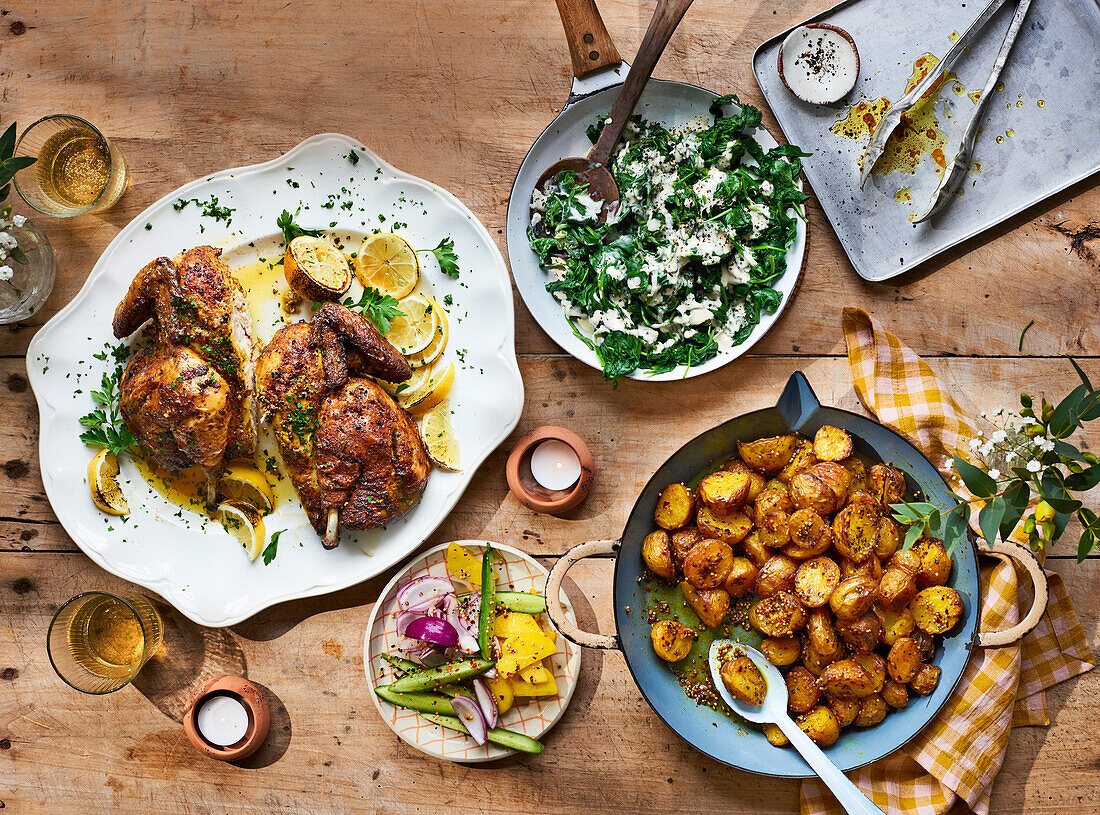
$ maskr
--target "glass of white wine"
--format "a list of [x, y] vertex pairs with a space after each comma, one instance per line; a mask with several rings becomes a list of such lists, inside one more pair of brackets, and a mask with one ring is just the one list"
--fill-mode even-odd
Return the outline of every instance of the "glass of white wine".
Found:
[[152, 601], [141, 595], [94, 591], [77, 595], [64, 604], [55, 615], [49, 629], [47, 646], [51, 663], [60, 678], [77, 690], [91, 694], [104, 694], [118, 690], [130, 682], [160, 646], [162, 639], [162, 621]]
[[121, 153], [89, 122], [73, 115], [52, 115], [39, 120], [25, 129], [16, 147], [15, 156], [32, 156], [38, 161], [16, 174], [14, 181], [16, 189], [27, 204], [42, 213], [56, 217], [66, 217], [105, 210], [114, 204], [124, 191], [127, 179], [126, 165]]

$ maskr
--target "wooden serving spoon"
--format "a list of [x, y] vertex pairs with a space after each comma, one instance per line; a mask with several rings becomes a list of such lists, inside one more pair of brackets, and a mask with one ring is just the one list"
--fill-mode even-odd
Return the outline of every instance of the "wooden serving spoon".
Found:
[[562, 172], [573, 172], [588, 184], [588, 196], [603, 203], [599, 218], [602, 223], [617, 207], [620, 197], [617, 185], [609, 169], [612, 154], [668, 41], [693, 0], [657, 0], [656, 8], [637, 55], [617, 96], [598, 139], [586, 157], [572, 157], [563, 159], [550, 166], [540, 177], [535, 188], [541, 191]]

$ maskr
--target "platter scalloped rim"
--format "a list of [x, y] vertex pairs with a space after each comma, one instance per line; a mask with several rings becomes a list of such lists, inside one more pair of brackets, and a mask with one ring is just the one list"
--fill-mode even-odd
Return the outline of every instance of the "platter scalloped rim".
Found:
[[[180, 187], [148, 207], [119, 232], [99, 258], [77, 296], [37, 332], [28, 348], [27, 369], [40, 413], [40, 463], [45, 492], [61, 524], [85, 554], [105, 570], [157, 593], [191, 620], [206, 626], [231, 626], [275, 604], [347, 588], [387, 570], [420, 546], [449, 514], [483, 461], [517, 425], [523, 407], [523, 388], [514, 348], [513, 302], [507, 265], [487, 230], [456, 197], [432, 183], [400, 171], [347, 135], [328, 133], [313, 136], [271, 161], [210, 174]], [[264, 519], [270, 532], [284, 523], [293, 534], [280, 537], [279, 556], [269, 565], [248, 561], [228, 533], [207, 523], [203, 532], [183, 528], [164, 508], [177, 509], [158, 495], [136, 508], [130, 489], [132, 526], [98, 512], [89, 498], [85, 468], [94, 451], [79, 441], [79, 417], [93, 407], [89, 392], [110, 365], [91, 358], [109, 341], [112, 311], [137, 271], [150, 259], [205, 242], [242, 255], [257, 252], [249, 247], [277, 240], [276, 213], [307, 203], [302, 222], [321, 211], [326, 222], [337, 221], [333, 232], [369, 234], [373, 227], [404, 220], [403, 232], [415, 245], [431, 247], [446, 234], [454, 240], [462, 272], [460, 281], [426, 270], [436, 296], [452, 295], [451, 348], [462, 347], [466, 354], [449, 401], [463, 457], [462, 472], [434, 472], [419, 506], [385, 531], [343, 534], [339, 549], [324, 551], [295, 499]], [[229, 224], [202, 218], [199, 205], [174, 208], [176, 200], [211, 196], [234, 210]], [[326, 172], [362, 206], [359, 210], [319, 209], [328, 200]], [[121, 537], [142, 532], [146, 521], [156, 524], [156, 544]], [[123, 477], [137, 473], [124, 455]]]

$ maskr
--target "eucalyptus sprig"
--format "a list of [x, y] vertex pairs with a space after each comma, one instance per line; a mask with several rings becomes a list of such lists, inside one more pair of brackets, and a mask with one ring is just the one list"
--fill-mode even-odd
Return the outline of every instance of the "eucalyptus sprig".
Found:
[[14, 121], [0, 137], [0, 202], [4, 201], [10, 192], [11, 181], [17, 172], [35, 163], [36, 158], [29, 156], [14, 157], [16, 142], [16, 125]]
[[[971, 452], [967, 458], [956, 454], [949, 466], [973, 497], [942, 513], [933, 505], [921, 502], [893, 503], [894, 519], [908, 527], [904, 545], [909, 546], [923, 534], [942, 534], [946, 547], [965, 537], [972, 509], [977, 509], [979, 526], [986, 540], [1007, 539], [1022, 519], [1032, 550], [1040, 550], [1059, 539], [1074, 515], [1084, 528], [1078, 543], [1077, 558], [1080, 563], [1100, 541], [1100, 518], [1072, 494], [1085, 492], [1100, 484], [1100, 457], [1080, 449], [1066, 440], [1087, 423], [1100, 417], [1100, 394], [1075, 360], [1069, 359], [1082, 383], [1055, 406], [1042, 399], [1037, 409], [1030, 395], [1020, 394], [1021, 408], [1017, 413], [1000, 407], [990, 419], [996, 429], [987, 437], [984, 432], [970, 442]], [[1034, 510], [1024, 518], [1033, 499], [1038, 499]]]

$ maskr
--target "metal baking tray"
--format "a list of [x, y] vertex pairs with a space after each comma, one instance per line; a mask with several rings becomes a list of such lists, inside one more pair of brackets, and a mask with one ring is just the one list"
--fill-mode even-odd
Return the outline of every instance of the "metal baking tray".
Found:
[[[787, 90], [776, 71], [779, 48], [789, 29], [763, 43], [753, 56], [753, 70], [762, 91], [787, 139], [813, 155], [803, 161], [806, 175], [857, 273], [866, 280], [881, 281], [901, 274], [1064, 189], [1100, 171], [1100, 10], [1097, 0], [1035, 0], [1002, 75], [1003, 88], [989, 106], [972, 159], [974, 163], [957, 196], [943, 212], [922, 225], [909, 222], [910, 213], [923, 210], [939, 179], [933, 159], [927, 155], [914, 174], [873, 175], [860, 190], [858, 161], [870, 137], [854, 140], [835, 135], [829, 130], [861, 97], [897, 99], [903, 92], [915, 60], [928, 51], [941, 58], [951, 46], [953, 32], [962, 33], [984, 8], [984, 0], [933, 2], [926, 0], [846, 0], [805, 22], [827, 22], [848, 30], [857, 44], [862, 65], [856, 87], [843, 101], [826, 107], [804, 103]], [[983, 88], [1016, 4], [1007, 2], [953, 70], [966, 92]], [[949, 142], [944, 150], [950, 160], [975, 104], [946, 82], [938, 97], [952, 118], [939, 117]]]

